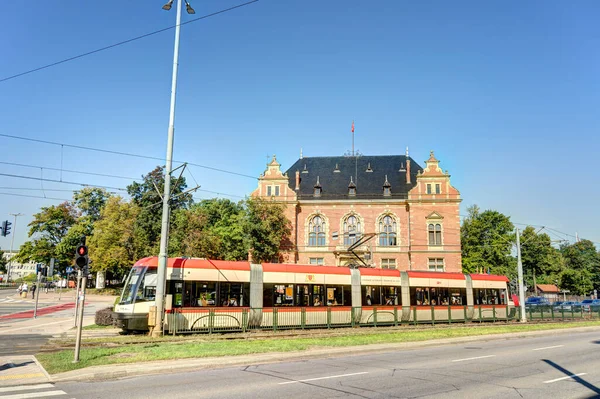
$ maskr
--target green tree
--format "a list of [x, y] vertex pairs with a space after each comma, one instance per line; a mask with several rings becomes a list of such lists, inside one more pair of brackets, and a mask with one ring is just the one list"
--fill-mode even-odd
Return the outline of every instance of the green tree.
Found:
[[522, 263], [524, 272], [528, 285], [536, 289], [538, 283], [556, 284], [558, 281], [564, 265], [561, 253], [557, 249], [552, 246], [551, 238], [546, 233], [538, 234], [533, 227], [527, 226], [522, 232], [520, 238]]
[[594, 245], [591, 241], [585, 239], [573, 244], [568, 244], [562, 245], [560, 250], [565, 260], [565, 265], [566, 269], [562, 276], [561, 285], [562, 289], [568, 289], [580, 295], [586, 295], [590, 293], [592, 289], [600, 289], [600, 282], [599, 278], [600, 272], [600, 257]]
[[188, 209], [179, 210], [176, 215], [171, 229], [169, 254], [174, 255], [200, 257], [204, 257], [212, 259], [233, 260], [247, 259], [247, 243], [244, 239], [244, 232], [242, 222], [244, 218], [244, 209], [241, 204], [237, 204], [227, 199], [209, 199], [193, 205]]
[[5, 272], [7, 271], [6, 266], [7, 268], [7, 261], [4, 257], [4, 251], [0, 250], [0, 272]]
[[514, 258], [511, 254], [515, 240], [513, 231], [514, 227], [510, 220], [510, 218], [496, 211], [488, 210], [481, 212], [475, 204], [467, 209], [468, 216], [463, 221], [461, 228], [462, 259], [463, 271], [468, 273], [487, 272], [513, 277], [516, 273]]
[[291, 224], [285, 215], [285, 205], [267, 201], [260, 199], [251, 198], [246, 201], [246, 216], [244, 220], [244, 229], [252, 257], [252, 261], [256, 263], [282, 261], [282, 248], [290, 249], [291, 241], [290, 242]]
[[89, 219], [90, 222], [94, 223], [100, 218], [102, 210], [111, 196], [105, 189], [94, 187], [87, 187], [74, 193], [73, 200], [73, 204], [81, 213], [81, 219]]
[[32, 261], [46, 264], [50, 264], [50, 259], [54, 257], [61, 264], [68, 264], [72, 258], [73, 254], [68, 255], [57, 251], [57, 247], [76, 221], [78, 216], [76, 209], [70, 203], [66, 202], [56, 206], [43, 207], [39, 213], [35, 214], [33, 220], [29, 224], [29, 237], [33, 239], [25, 243], [20, 249], [16, 257], [18, 261], [23, 262]]
[[[135, 182], [128, 186], [127, 190], [132, 199], [133, 204], [139, 207], [139, 212], [137, 216], [135, 224], [136, 258], [141, 258], [146, 256], [157, 255], [160, 243], [161, 224], [162, 216], [162, 196], [164, 188], [164, 168], [160, 167], [156, 167], [153, 171], [144, 176], [141, 183]], [[176, 214], [179, 209], [186, 209], [192, 204], [192, 197], [190, 193], [183, 194], [187, 185], [184, 177], [180, 179], [171, 179], [171, 209], [170, 222], [172, 222]]]
[[99, 218], [94, 225], [94, 230], [87, 243], [89, 248], [90, 260], [92, 260], [91, 269], [96, 272], [100, 271], [110, 273], [119, 276], [127, 272], [135, 260], [135, 230], [134, 226], [136, 218], [139, 212], [139, 208], [134, 204], [125, 201], [120, 197], [110, 197], [103, 208]]

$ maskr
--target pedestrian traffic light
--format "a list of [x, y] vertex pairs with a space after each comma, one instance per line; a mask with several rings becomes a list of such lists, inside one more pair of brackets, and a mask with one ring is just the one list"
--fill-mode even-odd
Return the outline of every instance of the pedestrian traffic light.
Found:
[[8, 236], [10, 233], [12, 223], [7, 220], [6, 220], [2, 222], [2, 224], [1, 231], [2, 229], [1, 235], [4, 237]]
[[88, 263], [88, 250], [87, 246], [83, 245], [81, 245], [77, 248], [76, 252], [76, 256], [75, 263], [79, 268], [84, 268]]

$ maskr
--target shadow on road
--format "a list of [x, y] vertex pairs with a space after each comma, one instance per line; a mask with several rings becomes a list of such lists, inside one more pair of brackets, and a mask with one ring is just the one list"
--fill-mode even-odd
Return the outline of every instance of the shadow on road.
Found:
[[541, 359], [546, 363], [560, 371], [566, 375], [571, 377], [571, 379], [596, 393], [597, 394], [590, 397], [598, 397], [600, 394], [600, 389], [594, 385], [586, 381], [580, 377], [576, 376], [571, 372], [552, 361], [547, 359]]
[[26, 366], [35, 363], [32, 361], [26, 361], [28, 362], [18, 363], [10, 363], [4, 364], [1, 366], [0, 367], [0, 371], [3, 371], [9, 369]]

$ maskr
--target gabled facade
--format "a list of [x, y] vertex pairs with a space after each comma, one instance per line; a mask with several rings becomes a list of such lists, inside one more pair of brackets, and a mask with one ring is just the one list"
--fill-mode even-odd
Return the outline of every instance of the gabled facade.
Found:
[[[439, 167], [439, 163], [432, 151], [423, 169], [409, 157], [407, 149], [406, 155], [383, 156], [301, 157], [287, 171], [282, 172], [275, 155], [259, 179], [258, 188], [250, 195], [286, 204], [286, 214], [292, 225], [291, 240], [295, 249], [285, 253], [282, 261], [290, 263], [345, 266], [365, 263], [372, 267], [406, 270], [422, 270], [456, 272], [461, 271], [460, 225], [459, 213], [460, 193], [450, 184], [450, 175]], [[347, 248], [359, 240], [373, 236], [353, 250], [363, 261], [358, 260]]]

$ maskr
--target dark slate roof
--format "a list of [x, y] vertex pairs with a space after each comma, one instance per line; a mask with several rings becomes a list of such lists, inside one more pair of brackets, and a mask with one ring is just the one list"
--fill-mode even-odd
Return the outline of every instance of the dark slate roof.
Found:
[[[415, 186], [417, 172], [423, 169], [411, 158], [411, 184], [406, 184], [406, 155], [393, 155], [391, 156], [359, 156], [358, 158], [350, 156], [326, 157], [305, 157], [297, 160], [287, 171], [290, 189], [295, 190], [295, 179], [296, 171], [300, 171], [300, 189], [297, 193], [299, 199], [305, 200], [350, 199], [384, 199], [383, 190], [386, 174], [391, 187], [392, 198], [407, 198], [408, 191]], [[317, 181], [317, 175], [322, 188], [321, 197], [313, 197], [314, 187]], [[351, 178], [356, 185], [356, 196], [348, 197], [348, 188]], [[339, 172], [334, 172], [337, 163]], [[371, 172], [367, 172], [370, 163]]]

